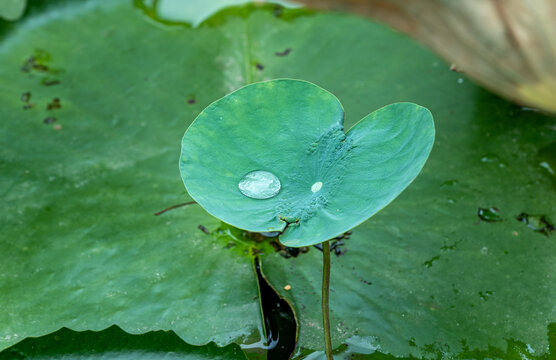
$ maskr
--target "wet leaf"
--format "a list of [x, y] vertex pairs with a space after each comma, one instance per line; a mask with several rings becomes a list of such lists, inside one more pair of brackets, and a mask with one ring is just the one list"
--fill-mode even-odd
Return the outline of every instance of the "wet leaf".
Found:
[[199, 115], [183, 136], [180, 164], [181, 174], [189, 194], [210, 213], [228, 223], [243, 229], [260, 232], [283, 230], [279, 241], [287, 246], [303, 247], [319, 243], [341, 234], [367, 219], [394, 199], [417, 175], [426, 161], [434, 139], [433, 121], [429, 111], [415, 104], [399, 103], [384, 107], [365, 117], [346, 133], [343, 127], [344, 112], [337, 98], [325, 90], [305, 81], [283, 79], [253, 84], [240, 89], [213, 103]]
[[[261, 324], [257, 286], [251, 255], [235, 249], [232, 256], [226, 245], [199, 230], [199, 224], [213, 231], [220, 223], [195, 205], [170, 211], [156, 217], [154, 213], [170, 206], [192, 200], [185, 194], [177, 166], [184, 121], [191, 121], [198, 111], [197, 105], [187, 104], [186, 97], [193, 92], [202, 104], [210, 101], [214, 90], [204, 79], [218, 66], [206, 60], [218, 57], [218, 49], [205, 49], [194, 32], [187, 30], [179, 35], [151, 25], [126, 1], [61, 4], [25, 20], [0, 44], [0, 119], [0, 188], [2, 193], [0, 255], [0, 347], [4, 348], [29, 336], [41, 336], [65, 326], [75, 330], [98, 330], [116, 324], [131, 334], [170, 328], [189, 343], [199, 345], [212, 341], [220, 345], [257, 341]], [[202, 36], [217, 42], [223, 37], [219, 30], [202, 29]], [[40, 80], [46, 76], [54, 76], [61, 83], [46, 87]], [[59, 103], [61, 107], [48, 109], [51, 103]], [[49, 124], [43, 120], [51, 117], [57, 119]], [[23, 105], [34, 104], [33, 108], [25, 110]], [[34, 64], [23, 71], [22, 65]], [[202, 59], [194, 55], [204, 51]], [[204, 71], [190, 71], [200, 66]]]
[[99, 332], [88, 331], [76, 332], [63, 328], [51, 334], [36, 338], [29, 338], [5, 350], [0, 353], [0, 360], [38, 359], [45, 360], [98, 360], [102, 359], [119, 360], [133, 359], [142, 360], [172, 359], [189, 360], [231, 360], [246, 359], [237, 345], [230, 345], [224, 348], [219, 348], [212, 344], [199, 347], [186, 344], [174, 333], [160, 331], [137, 335], [128, 334], [114, 326]]

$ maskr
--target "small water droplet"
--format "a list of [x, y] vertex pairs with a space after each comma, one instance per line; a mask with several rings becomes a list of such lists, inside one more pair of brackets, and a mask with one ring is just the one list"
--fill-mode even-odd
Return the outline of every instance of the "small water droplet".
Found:
[[457, 84], [462, 84], [464, 80], [462, 79], [464, 78], [458, 78], [457, 82], [459, 83]]
[[478, 294], [481, 299], [485, 301], [487, 301], [489, 297], [493, 295], [495, 293], [492, 291], [488, 291], [488, 290], [486, 291], [479, 291]]
[[524, 111], [528, 111], [539, 112], [539, 109], [535, 108], [527, 107], [521, 107], [521, 110]]
[[502, 221], [502, 218], [500, 214], [500, 210], [495, 207], [490, 207], [488, 208], [479, 208], [478, 211], [477, 216], [478, 214], [479, 219], [488, 222], [498, 222]]
[[538, 232], [548, 236], [556, 229], [555, 225], [550, 221], [546, 215], [535, 215], [524, 213], [520, 213], [515, 219], [527, 225], [531, 229], [536, 232]]
[[323, 183], [319, 181], [320, 182], [316, 182], [312, 185], [311, 190], [314, 194], [315, 193], [321, 190]]
[[268, 199], [277, 195], [281, 188], [280, 180], [272, 173], [267, 171], [258, 170], [247, 173], [241, 180], [238, 185], [239, 189], [243, 195], [255, 199]]
[[555, 171], [552, 168], [548, 162], [542, 161], [539, 165], [547, 170], [551, 175], [555, 175]]

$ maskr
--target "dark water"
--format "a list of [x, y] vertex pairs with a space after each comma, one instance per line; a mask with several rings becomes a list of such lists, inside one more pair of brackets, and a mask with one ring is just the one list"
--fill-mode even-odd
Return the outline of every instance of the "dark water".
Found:
[[289, 359], [295, 350], [297, 329], [297, 325], [294, 313], [291, 307], [284, 299], [280, 298], [275, 290], [271, 287], [262, 274], [260, 260], [255, 257], [255, 264], [261, 297], [261, 302], [262, 306], [267, 339], [268, 351], [267, 360], [279, 360]]

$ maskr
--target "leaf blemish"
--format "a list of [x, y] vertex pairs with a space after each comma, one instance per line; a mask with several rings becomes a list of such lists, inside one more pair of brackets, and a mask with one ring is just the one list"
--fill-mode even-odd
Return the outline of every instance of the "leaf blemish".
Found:
[[61, 109], [61, 102], [59, 98], [54, 98], [51, 102], [47, 104], [47, 110]]
[[275, 52], [276, 57], [277, 56], [281, 56], [280, 57], [286, 56], [290, 53], [292, 49], [290, 48], [285, 49], [284, 51], [280, 52]]
[[309, 247], [303, 247], [299, 248], [289, 247], [285, 246], [278, 241], [272, 241], [271, 240], [270, 245], [272, 245], [276, 252], [277, 252], [283, 257], [288, 259], [293, 257], [297, 257], [298, 255], [306, 253], [309, 251]]
[[44, 78], [41, 80], [41, 84], [45, 86], [51, 86], [56, 85], [62, 83], [59, 80], [55, 79]]
[[199, 226], [198, 224], [198, 229], [200, 230], [207, 235], [211, 234], [210, 233], [210, 232], [206, 227], [201, 224]]
[[30, 101], [31, 97], [31, 93], [29, 92], [25, 92], [23, 93], [22, 93], [21, 97], [21, 101], [27, 103]]
[[33, 108], [34, 106], [35, 105], [29, 102], [31, 98], [31, 92], [25, 92], [23, 93], [22, 93], [20, 98], [23, 103], [24, 101], [25, 105], [23, 105], [23, 110], [27, 110]]

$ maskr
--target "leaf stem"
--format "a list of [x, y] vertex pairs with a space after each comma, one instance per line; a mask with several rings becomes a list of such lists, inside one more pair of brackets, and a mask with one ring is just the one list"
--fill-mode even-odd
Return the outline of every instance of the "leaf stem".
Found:
[[324, 336], [325, 348], [326, 356], [327, 360], [333, 360], [332, 353], [331, 334], [330, 329], [329, 306], [329, 296], [330, 274], [330, 248], [329, 241], [325, 241], [323, 244], [323, 270], [322, 293], [322, 310], [323, 320]]
[[196, 202], [195, 201], [191, 201], [189, 202], [183, 203], [171, 206], [163, 210], [154, 213], [155, 216], [158, 216], [166, 212], [180, 207], [196, 204]]

